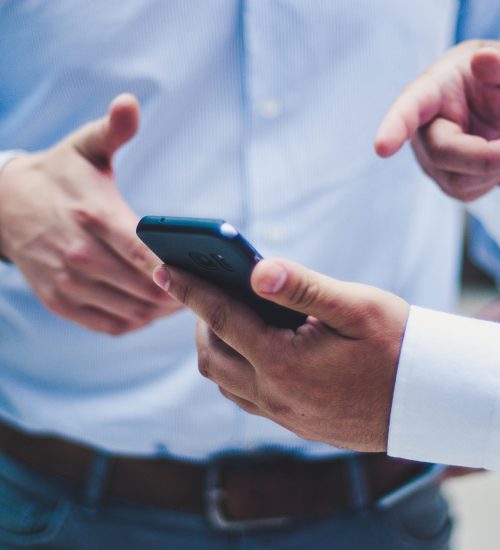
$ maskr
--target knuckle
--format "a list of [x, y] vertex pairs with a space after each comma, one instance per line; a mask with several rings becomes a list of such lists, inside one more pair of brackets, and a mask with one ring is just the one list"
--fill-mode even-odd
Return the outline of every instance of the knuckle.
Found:
[[319, 282], [305, 279], [297, 282], [297, 284], [289, 291], [288, 300], [291, 306], [300, 307], [306, 309], [318, 301], [320, 294], [320, 288], [318, 283]]
[[363, 313], [366, 319], [372, 321], [377, 321], [383, 316], [384, 310], [381, 302], [378, 296], [371, 296], [367, 298], [363, 308]]
[[59, 272], [55, 274], [54, 279], [55, 287], [60, 291], [66, 293], [70, 292], [74, 289], [75, 285], [75, 281], [73, 275], [69, 272], [64, 270]]
[[146, 305], [136, 308], [134, 314], [134, 318], [138, 323], [143, 324], [148, 324], [156, 318], [157, 314], [157, 308], [152, 305]]
[[466, 203], [471, 202], [478, 198], [482, 194], [476, 190], [465, 190], [460, 192], [456, 198], [458, 198], [461, 202]]
[[114, 336], [119, 336], [132, 331], [136, 330], [142, 326], [143, 326], [143, 323], [139, 323], [128, 319], [120, 318], [115, 317], [110, 315], [105, 315], [101, 318], [102, 322], [104, 331]]
[[106, 332], [112, 336], [120, 336], [134, 329], [130, 324], [111, 322], [108, 326], [104, 328], [104, 332]]
[[231, 401], [240, 408], [246, 412], [252, 413], [254, 408], [252, 404], [244, 400], [239, 398], [223, 387], [219, 385], [218, 388], [222, 396]]
[[216, 305], [212, 310], [209, 315], [208, 323], [214, 332], [219, 335], [223, 335], [225, 331], [227, 324], [227, 312], [225, 306], [221, 305]]
[[209, 354], [207, 350], [201, 350], [198, 354], [198, 370], [201, 375], [208, 378], [210, 371], [210, 358]]
[[459, 174], [451, 174], [441, 186], [444, 192], [451, 197], [463, 202], [469, 202], [478, 197], [478, 191], [476, 187], [472, 187], [470, 181], [465, 179]]
[[494, 176], [499, 172], [500, 168], [500, 159], [498, 154], [495, 155], [489, 152], [485, 154], [478, 157], [478, 161], [479, 165], [479, 169], [484, 175], [489, 176]]
[[434, 141], [430, 136], [423, 139], [425, 149], [430, 160], [435, 166], [440, 166], [444, 163], [448, 162], [450, 158], [450, 152], [449, 147], [442, 143]]
[[90, 244], [82, 239], [73, 241], [63, 252], [63, 257], [65, 261], [68, 265], [77, 266], [85, 265], [91, 261], [93, 257]]
[[228, 399], [232, 400], [232, 395], [221, 386], [218, 386], [218, 389], [222, 396]]
[[354, 311], [346, 312], [346, 319], [350, 317], [352, 324], [356, 326], [359, 331], [370, 331], [374, 328], [378, 327], [384, 316], [384, 311], [383, 302], [380, 298], [380, 294], [374, 295], [370, 294], [363, 297], [362, 305], [361, 303]]
[[239, 400], [235, 401], [233, 398], [233, 400], [237, 405], [239, 407], [244, 411], [250, 414], [254, 415], [258, 414], [258, 408], [253, 404], [249, 402], [241, 400]]
[[424, 162], [419, 159], [420, 165], [424, 173], [431, 179], [435, 179], [435, 174], [433, 170]]
[[488, 155], [482, 155], [477, 159], [478, 167], [479, 171], [484, 174], [487, 175], [491, 175], [494, 170], [494, 164], [492, 158]]
[[133, 237], [130, 240], [127, 247], [127, 252], [128, 256], [133, 263], [140, 266], [150, 266], [151, 262], [151, 253], [143, 243], [137, 238]]
[[189, 307], [191, 304], [193, 292], [193, 289], [191, 285], [180, 282], [176, 286], [177, 296], [178, 300], [183, 304]]
[[89, 206], [83, 207], [76, 207], [72, 208], [71, 213], [73, 217], [81, 227], [102, 231], [106, 229], [106, 217], [103, 212], [96, 208], [93, 208]]
[[289, 418], [292, 413], [292, 408], [286, 404], [282, 403], [274, 397], [268, 395], [264, 400], [263, 408], [268, 411], [271, 416], [275, 418]]

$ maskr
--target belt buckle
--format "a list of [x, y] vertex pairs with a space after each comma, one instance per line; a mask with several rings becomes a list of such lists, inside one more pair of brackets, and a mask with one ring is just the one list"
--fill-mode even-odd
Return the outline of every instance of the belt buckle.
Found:
[[257, 460], [263, 459], [263, 455], [256, 455], [249, 458], [235, 455], [214, 458], [208, 465], [207, 469], [205, 483], [205, 507], [206, 517], [210, 525], [216, 530], [223, 531], [260, 530], [284, 527], [292, 522], [291, 518], [285, 517], [278, 517], [246, 520], [232, 519], [228, 516], [224, 509], [226, 493], [222, 484], [222, 475], [224, 470], [231, 467], [232, 464], [247, 464]]

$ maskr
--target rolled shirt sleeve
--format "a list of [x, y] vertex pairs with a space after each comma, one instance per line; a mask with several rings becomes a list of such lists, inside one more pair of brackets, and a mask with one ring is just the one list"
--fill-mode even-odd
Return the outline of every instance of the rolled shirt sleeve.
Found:
[[500, 469], [500, 324], [461, 317], [412, 306], [403, 343], [396, 381], [389, 427], [388, 454], [392, 456], [429, 462], [484, 468], [495, 470]]
[[9, 150], [5, 151], [0, 151], [0, 173], [5, 165], [11, 160], [15, 157], [19, 156], [25, 153], [25, 151], [17, 150]]

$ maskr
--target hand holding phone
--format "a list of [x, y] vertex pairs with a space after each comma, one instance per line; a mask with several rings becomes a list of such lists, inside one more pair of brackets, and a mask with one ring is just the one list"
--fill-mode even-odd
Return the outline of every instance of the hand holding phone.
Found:
[[257, 296], [251, 288], [250, 279], [253, 268], [262, 257], [252, 245], [231, 225], [223, 220], [212, 219], [165, 217], [148, 216], [141, 219], [137, 227], [137, 235], [165, 264], [178, 267], [210, 281], [220, 287], [232, 297], [248, 305], [268, 324], [284, 328], [296, 329], [305, 322], [306, 316]]

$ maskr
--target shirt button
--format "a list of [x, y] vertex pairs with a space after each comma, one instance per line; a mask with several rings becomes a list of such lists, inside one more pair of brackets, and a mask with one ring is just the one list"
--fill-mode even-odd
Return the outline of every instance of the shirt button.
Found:
[[276, 118], [281, 114], [282, 110], [282, 104], [277, 100], [272, 98], [268, 98], [260, 102], [259, 107], [259, 112], [261, 116], [268, 119], [272, 119]]
[[280, 225], [275, 225], [268, 228], [264, 234], [265, 238], [269, 244], [274, 245], [281, 245], [287, 240], [288, 236], [288, 232], [284, 226]]

